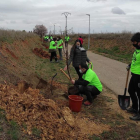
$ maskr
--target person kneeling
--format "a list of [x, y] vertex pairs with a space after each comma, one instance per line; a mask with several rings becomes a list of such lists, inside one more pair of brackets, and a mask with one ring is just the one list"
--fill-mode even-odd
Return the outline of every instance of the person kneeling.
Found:
[[80, 95], [81, 94], [85, 94], [87, 97], [87, 101], [84, 102], [84, 105], [88, 106], [92, 104], [94, 98], [96, 98], [98, 94], [99, 95], [102, 91], [102, 85], [98, 77], [94, 71], [89, 68], [88, 68], [87, 64], [83, 63], [79, 65], [79, 72], [83, 74], [81, 79], [75, 80], [72, 79], [71, 82], [73, 84], [77, 87], [78, 87]]

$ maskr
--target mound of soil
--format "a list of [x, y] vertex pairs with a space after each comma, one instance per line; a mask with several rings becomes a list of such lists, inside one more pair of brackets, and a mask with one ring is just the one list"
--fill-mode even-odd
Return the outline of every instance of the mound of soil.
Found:
[[32, 133], [32, 128], [36, 128], [40, 130], [41, 130], [41, 138], [44, 139], [70, 139], [68, 138], [75, 139], [86, 139], [84, 138], [86, 137], [79, 133], [78, 134], [79, 128], [75, 126], [74, 119], [69, 108], [65, 107], [65, 108], [60, 109], [54, 101], [50, 99], [46, 99], [41, 95], [39, 94], [39, 90], [37, 89], [33, 89], [29, 88], [22, 94], [18, 93], [14, 88], [4, 85], [0, 85], [0, 107], [6, 111], [6, 118], [9, 120], [14, 120], [18, 122], [18, 124], [22, 126], [24, 123], [27, 127], [27, 129], [22, 128], [24, 132], [29, 134], [30, 136]]
[[42, 58], [48, 58], [49, 59], [50, 58], [50, 54], [46, 51], [45, 51], [41, 48], [34, 48], [33, 53]]
[[[6, 116], [7, 120], [14, 120], [21, 126], [25, 126], [21, 129], [27, 134], [31, 135], [32, 133], [33, 128], [37, 128], [41, 132], [40, 136], [42, 140], [50, 139], [54, 139], [58, 140], [63, 139], [71, 139], [84, 140], [88, 139], [87, 134], [101, 133], [105, 130], [109, 128], [108, 127], [96, 124], [86, 119], [86, 121], [85, 122], [84, 118], [76, 117], [75, 119], [70, 109], [66, 106], [61, 107], [51, 99], [46, 99], [40, 94], [39, 93], [39, 89], [34, 89], [30, 88], [26, 89], [24, 93], [19, 93], [18, 91], [18, 87], [13, 86], [3, 85], [1, 83], [0, 88], [0, 108], [4, 109], [6, 113]], [[88, 130], [89, 126], [90, 123], [90, 127], [89, 131], [85, 132], [85, 129]], [[26, 129], [25, 127], [26, 124]]]

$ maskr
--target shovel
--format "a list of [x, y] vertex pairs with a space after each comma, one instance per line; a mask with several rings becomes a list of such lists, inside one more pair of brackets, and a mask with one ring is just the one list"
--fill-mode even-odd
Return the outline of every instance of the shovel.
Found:
[[130, 104], [130, 96], [126, 96], [127, 87], [129, 74], [129, 70], [128, 69], [127, 75], [125, 88], [124, 93], [124, 95], [118, 95], [118, 100], [119, 106], [120, 106], [122, 110], [126, 110], [126, 108], [128, 108]]
[[52, 86], [53, 80], [57, 74], [57, 72], [52, 78], [50, 89], [51, 91], [52, 96], [53, 95], [52, 88]]
[[71, 80], [69, 76], [62, 70], [64, 69], [60, 69], [61, 72], [70, 80]]

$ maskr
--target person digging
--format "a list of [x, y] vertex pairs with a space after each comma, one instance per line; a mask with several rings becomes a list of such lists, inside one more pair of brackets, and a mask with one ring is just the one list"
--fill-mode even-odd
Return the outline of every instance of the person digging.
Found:
[[84, 105], [88, 106], [92, 104], [94, 98], [95, 99], [102, 91], [102, 85], [98, 77], [94, 71], [89, 68], [88, 67], [86, 63], [83, 63], [79, 65], [79, 72], [83, 74], [81, 79], [75, 80], [72, 79], [71, 82], [74, 86], [75, 85], [79, 90], [79, 94], [83, 94], [86, 95], [87, 99], [88, 100], [84, 102]]
[[136, 115], [130, 117], [130, 119], [136, 121], [140, 121], [140, 33], [135, 33], [132, 37], [131, 39], [132, 43], [132, 45], [136, 48], [133, 54], [132, 61], [127, 67], [127, 71], [128, 70], [130, 69], [132, 77], [131, 75], [131, 78], [129, 84], [128, 92], [132, 101], [132, 105], [131, 107], [126, 109], [128, 113], [132, 113]]

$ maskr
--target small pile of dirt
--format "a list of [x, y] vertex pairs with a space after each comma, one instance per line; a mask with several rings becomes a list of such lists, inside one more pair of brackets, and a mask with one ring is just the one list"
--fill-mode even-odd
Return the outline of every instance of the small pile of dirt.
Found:
[[69, 86], [68, 93], [70, 95], [76, 95], [79, 91], [77, 87], [75, 86], [71, 86], [70, 88]]
[[33, 53], [42, 58], [48, 58], [49, 59], [50, 58], [50, 54], [46, 51], [45, 51], [41, 48], [34, 48]]
[[67, 92], [67, 86], [63, 86], [61, 83], [53, 81], [53, 83], [51, 80], [48, 81], [49, 85], [51, 85], [51, 81], [52, 82], [52, 86], [53, 90], [58, 89], [60, 89], [64, 91], [65, 92]]
[[39, 94], [39, 90], [37, 89], [31, 89], [30, 87], [22, 94], [18, 93], [18, 88], [14, 87], [15, 88], [5, 85], [0, 85], [0, 108], [4, 109], [6, 112], [6, 118], [9, 120], [14, 120], [19, 123], [18, 124], [22, 126], [23, 124], [27, 126], [27, 129], [23, 128], [22, 128], [24, 132], [29, 134], [30, 136], [32, 133], [32, 129], [35, 128], [41, 130], [41, 137], [43, 140], [48, 139], [77, 139], [81, 140], [86, 139], [86, 135], [83, 135], [80, 130], [75, 124], [75, 120], [69, 108], [67, 107], [60, 108], [54, 101], [50, 99], [46, 99], [41, 95]]

